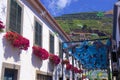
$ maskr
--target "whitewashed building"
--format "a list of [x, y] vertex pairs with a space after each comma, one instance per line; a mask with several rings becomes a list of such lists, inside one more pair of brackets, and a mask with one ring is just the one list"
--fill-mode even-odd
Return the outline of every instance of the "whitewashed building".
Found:
[[[0, 20], [5, 27], [1, 33], [0, 31], [0, 80], [62, 80], [61, 78], [62, 76], [62, 70], [61, 68], [62, 66], [60, 62], [57, 66], [52, 65], [49, 60], [50, 59], [42, 60], [38, 58], [38, 57], [33, 54], [32, 47], [35, 45], [37, 45], [41, 47], [50, 53], [53, 53], [58, 56], [61, 57], [61, 46], [62, 42], [66, 41], [70, 41], [69, 37], [66, 34], [60, 27], [54, 19], [48, 12], [44, 7], [39, 1], [40, 0], [0, 0]], [[5, 38], [5, 34], [9, 31], [17, 32], [25, 38], [29, 40], [29, 46], [27, 50], [21, 50], [12, 46], [10, 42]], [[72, 80], [72, 73], [68, 71], [68, 75], [63, 69], [64, 76], [62, 77], [64, 78], [63, 80]], [[76, 75], [75, 74], [74, 80], [77, 80], [78, 76]], [[77, 61], [75, 65], [77, 68]]]
[[113, 19], [114, 17], [113, 28], [113, 38], [114, 42], [112, 43], [113, 47], [113, 51], [115, 52], [112, 52], [117, 54], [114, 54], [114, 58], [112, 55], [113, 60], [112, 65], [113, 70], [112, 68], [113, 72], [113, 79], [115, 80], [119, 80], [120, 78], [120, 0], [119, 0], [115, 3], [114, 8], [114, 15]]

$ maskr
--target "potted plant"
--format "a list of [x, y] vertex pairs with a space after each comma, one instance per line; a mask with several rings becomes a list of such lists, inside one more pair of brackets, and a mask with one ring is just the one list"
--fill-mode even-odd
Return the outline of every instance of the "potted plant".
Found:
[[66, 64], [66, 70], [72, 70], [73, 66], [70, 64]]
[[66, 59], [62, 61], [62, 64], [69, 64], [69, 61], [70, 60]]
[[10, 42], [12, 45], [13, 46], [23, 50], [27, 50], [29, 46], [29, 40], [23, 37], [19, 34], [15, 32], [10, 31], [6, 33], [4, 37], [9, 41], [10, 41]]
[[48, 59], [49, 55], [49, 53], [44, 49], [38, 46], [33, 46], [32, 49], [34, 54], [40, 58], [41, 60], [45, 60]]
[[79, 73], [83, 73], [83, 70], [79, 69], [78, 72]]
[[0, 32], [2, 32], [5, 27], [6, 26], [4, 26], [2, 21], [0, 21]]
[[49, 56], [49, 60], [56, 65], [58, 65], [60, 63], [60, 59], [57, 55], [51, 54]]
[[74, 73], [78, 73], [79, 71], [77, 67], [73, 67], [73, 69]]

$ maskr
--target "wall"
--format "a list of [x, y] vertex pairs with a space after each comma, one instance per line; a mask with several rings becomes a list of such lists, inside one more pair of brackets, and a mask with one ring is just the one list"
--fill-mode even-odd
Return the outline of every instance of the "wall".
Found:
[[[7, 0], [0, 0], [0, 21], [3, 21], [5, 25], [6, 21], [6, 14], [7, 16], [6, 12], [7, 6], [6, 7], [7, 3]], [[3, 41], [3, 35], [5, 34], [0, 32], [0, 60], [1, 58], [0, 63], [0, 75], [1, 75], [2, 63], [4, 59], [4, 54], [3, 56], [4, 52]], [[1, 76], [0, 77], [1, 80]]]
[[[0, 60], [1, 58], [0, 63], [0, 77], [2, 74], [2, 63], [4, 62], [13, 64], [20, 65], [20, 80], [35, 80], [36, 76], [36, 70], [39, 70], [45, 72], [51, 72], [51, 67], [49, 67], [53, 65], [50, 65], [49, 60], [42, 61], [34, 55], [32, 53], [32, 49], [34, 37], [33, 34], [34, 36], [34, 21], [35, 19], [40, 20], [38, 21], [42, 24], [43, 28], [43, 44], [42, 42], [43, 46], [42, 47], [46, 49], [48, 52], [49, 50], [49, 32], [52, 32], [54, 35], [54, 31], [50, 28], [52, 27], [42, 19], [37, 12], [36, 13], [32, 7], [31, 9], [31, 6], [24, 0], [18, 0], [19, 4], [22, 5], [23, 11], [23, 19], [22, 24], [23, 22], [22, 27], [23, 27], [22, 32], [22, 36], [30, 40], [30, 46], [27, 51], [22, 50], [21, 52], [20, 50], [13, 47], [11, 45], [3, 36], [4, 36], [6, 32], [6, 28], [4, 31], [5, 32], [0, 33]], [[0, 20], [4, 22], [5, 25], [9, 23], [5, 21], [8, 19], [7, 14], [7, 1], [9, 0], [0, 0]], [[57, 36], [55, 36], [55, 54], [59, 55], [58, 54], [58, 41], [59, 41]], [[54, 80], [56, 80], [59, 78], [54, 78]], [[54, 73], [55, 75], [55, 70]], [[57, 67], [56, 68], [57, 70]]]
[[[117, 6], [117, 13], [114, 13], [115, 15], [117, 15], [117, 18], [115, 18], [116, 19], [116, 22], [114, 24], [116, 24], [116, 26], [113, 26], [114, 29], [116, 27], [116, 35], [115, 36], [116, 36], [116, 44], [117, 44], [117, 47], [119, 46], [119, 41], [120, 41], [120, 29], [119, 29], [120, 27], [119, 27], [119, 23], [118, 22], [120, 22], [118, 21], [119, 20], [119, 16], [120, 16], [120, 7], [119, 7], [120, 6], [120, 2], [117, 2], [115, 5]], [[115, 17], [115, 16], [114, 16]]]

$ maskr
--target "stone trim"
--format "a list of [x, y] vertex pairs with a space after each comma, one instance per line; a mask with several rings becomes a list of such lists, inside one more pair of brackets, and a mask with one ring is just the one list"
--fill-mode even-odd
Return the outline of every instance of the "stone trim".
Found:
[[36, 75], [35, 73], [36, 77], [35, 76], [36, 79], [34, 80], [37, 80], [37, 74], [40, 74], [49, 76], [53, 76], [53, 74], [49, 72], [45, 72], [38, 70], [36, 70]]
[[2, 68], [1, 72], [2, 70], [1, 75], [1, 80], [4, 80], [4, 74], [5, 68], [15, 69], [18, 70], [17, 79], [17, 80], [21, 80], [19, 79], [20, 77], [20, 65], [12, 64], [3, 62], [2, 64]]

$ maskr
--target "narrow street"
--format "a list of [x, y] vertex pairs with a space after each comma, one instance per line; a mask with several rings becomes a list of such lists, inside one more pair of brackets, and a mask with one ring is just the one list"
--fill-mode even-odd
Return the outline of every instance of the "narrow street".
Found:
[[120, 80], [120, 0], [63, 0], [0, 0], [0, 80]]

